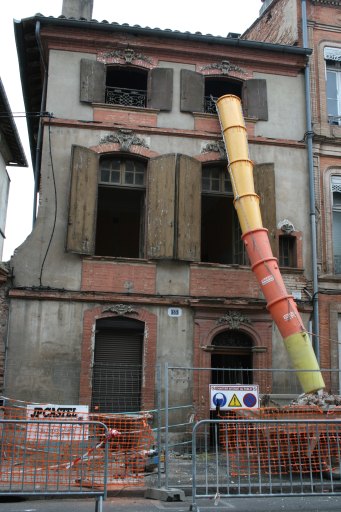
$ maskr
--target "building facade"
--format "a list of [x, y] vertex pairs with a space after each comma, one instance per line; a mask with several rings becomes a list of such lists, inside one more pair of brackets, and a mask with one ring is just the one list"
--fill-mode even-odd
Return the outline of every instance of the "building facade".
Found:
[[[37, 111], [43, 103], [45, 114], [40, 123], [35, 118], [28, 122], [33, 160], [41, 136], [41, 155], [34, 161], [39, 204], [35, 228], [10, 261], [15, 282], [10, 292], [10, 318], [5, 395], [22, 400], [89, 404], [92, 410], [107, 412], [147, 410], [155, 407], [155, 364], [166, 364], [194, 368], [238, 368], [251, 382], [253, 369], [289, 367], [282, 342], [245, 256], [233, 204], [232, 185], [226, 172], [227, 162], [215, 105], [216, 97], [230, 93], [241, 97], [248, 135], [256, 189], [261, 199], [262, 217], [288, 289], [296, 298], [304, 321], [308, 324], [312, 313], [311, 296], [312, 291], [311, 243], [309, 231], [307, 155], [304, 139], [305, 130], [304, 72], [309, 50], [295, 46], [242, 40], [234, 33], [226, 38], [91, 21], [91, 11], [71, 15], [66, 1], [62, 17], [54, 18], [37, 15], [14, 24], [26, 110]], [[178, 404], [204, 401], [207, 410], [208, 383], [218, 383], [218, 374], [214, 369], [199, 382], [177, 379], [171, 391]], [[265, 378], [259, 371], [257, 383], [267, 392], [283, 393], [282, 376]]]

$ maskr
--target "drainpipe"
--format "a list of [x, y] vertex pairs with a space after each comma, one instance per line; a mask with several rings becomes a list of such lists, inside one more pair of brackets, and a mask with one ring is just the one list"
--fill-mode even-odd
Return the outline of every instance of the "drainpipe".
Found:
[[[311, 103], [310, 80], [310, 71], [309, 56], [307, 56], [307, 64], [305, 68], [305, 91], [306, 113], [306, 133], [308, 162], [309, 184], [310, 210], [311, 238], [312, 262], [313, 284], [313, 295], [312, 299], [313, 309], [313, 326], [312, 330], [313, 346], [317, 360], [320, 361], [319, 338], [319, 318], [318, 295], [317, 251], [316, 228], [315, 195], [314, 177], [313, 156], [313, 134], [311, 116]], [[308, 37], [306, 4], [306, 0], [301, 0], [302, 29], [303, 47], [307, 49], [309, 44]]]
[[34, 175], [34, 187], [33, 210], [33, 217], [32, 222], [33, 226], [35, 225], [37, 212], [37, 202], [39, 187], [39, 181], [41, 162], [42, 137], [43, 133], [42, 117], [41, 116], [45, 109], [47, 89], [47, 68], [44, 60], [40, 35], [40, 23], [38, 20], [36, 23], [35, 34], [39, 50], [41, 60], [44, 70], [44, 75], [42, 95], [40, 110], [39, 125], [37, 137], [36, 154], [35, 158]]

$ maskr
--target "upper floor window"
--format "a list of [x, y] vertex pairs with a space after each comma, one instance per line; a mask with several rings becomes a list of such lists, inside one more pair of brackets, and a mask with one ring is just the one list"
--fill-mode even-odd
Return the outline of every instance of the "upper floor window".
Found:
[[181, 86], [180, 109], [183, 112], [203, 112], [216, 114], [215, 103], [216, 99], [225, 94], [234, 94], [242, 99], [243, 112], [246, 117], [254, 118], [258, 120], [268, 120], [267, 89], [267, 84], [265, 79], [252, 79], [241, 81], [230, 77], [222, 76], [206, 76], [200, 73], [186, 69], [181, 69]]
[[334, 270], [334, 274], [341, 274], [341, 176], [333, 176], [331, 184], [332, 186], [332, 228], [333, 248]]
[[204, 112], [216, 114], [216, 109], [215, 104], [218, 98], [226, 94], [232, 94], [237, 96], [241, 99], [242, 91], [242, 82], [221, 77], [206, 77], [205, 82]]
[[281, 267], [297, 267], [297, 258], [296, 237], [290, 234], [279, 234], [279, 263]]
[[173, 70], [170, 68], [158, 68], [148, 69], [130, 65], [107, 65], [99, 61], [88, 59], [81, 59], [80, 74], [80, 101], [87, 103], [105, 103], [124, 107], [151, 108], [167, 111], [172, 110], [173, 88]]
[[341, 125], [341, 48], [324, 47], [324, 57], [326, 61], [326, 88], [327, 110], [329, 123], [335, 125]]
[[328, 62], [327, 65], [327, 103], [328, 119], [330, 124], [341, 125], [341, 62], [336, 62], [332, 63]]
[[139, 107], [146, 107], [147, 101], [147, 78], [148, 74], [147, 70], [142, 70], [137, 68], [117, 67], [109, 66], [111, 67], [107, 67], [105, 97], [105, 103], [112, 104]]

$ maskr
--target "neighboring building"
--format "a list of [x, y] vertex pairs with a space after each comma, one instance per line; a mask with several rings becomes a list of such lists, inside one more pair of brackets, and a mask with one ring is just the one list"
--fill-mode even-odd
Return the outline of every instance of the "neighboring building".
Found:
[[[341, 363], [340, 343], [341, 339], [341, 0], [272, 0], [264, 3], [261, 17], [241, 36], [247, 39], [302, 46], [304, 21], [307, 25], [307, 41], [313, 52], [310, 58], [310, 82], [312, 133], [312, 157], [314, 181], [316, 222], [317, 230], [317, 255], [318, 289], [316, 294], [318, 298], [320, 344], [320, 359], [322, 367], [339, 370]], [[338, 372], [334, 372], [333, 391], [340, 393], [341, 387], [338, 377]]]
[[[10, 291], [11, 322], [9, 327], [6, 395], [14, 399], [87, 404], [99, 411], [132, 411], [155, 408], [155, 363], [207, 368], [287, 368], [289, 363], [258, 286], [245, 257], [232, 199], [232, 186], [226, 172], [226, 156], [213, 100], [226, 92], [242, 97], [257, 191], [260, 196], [264, 224], [268, 229], [274, 253], [278, 256], [288, 290], [296, 295], [303, 319], [308, 323], [312, 310], [310, 299], [312, 278], [309, 229], [307, 155], [304, 139], [305, 130], [304, 69], [310, 51], [299, 47], [244, 41], [234, 34], [227, 38], [91, 21], [91, 1], [87, 13], [71, 14], [65, 1], [62, 17], [55, 18], [38, 15], [14, 23], [26, 110], [38, 112], [43, 103], [46, 113], [40, 125], [38, 118], [29, 118], [29, 133], [40, 198], [39, 212], [34, 230], [11, 258], [15, 286]], [[200, 383], [180, 378], [174, 380], [171, 393], [180, 405], [192, 400], [207, 409], [208, 382], [217, 382], [217, 372], [207, 373]], [[280, 373], [273, 381], [257, 372], [262, 391], [284, 392]], [[42, 136], [41, 166], [35, 156], [40, 132]]]
[[27, 163], [18, 132], [13, 118], [12, 113], [3, 84], [0, 78], [0, 390], [3, 390], [5, 342], [7, 328], [8, 306], [7, 292], [9, 285], [9, 266], [4, 263], [1, 263], [5, 236], [5, 230], [7, 209], [10, 183], [10, 179], [6, 168], [10, 166], [27, 167]]

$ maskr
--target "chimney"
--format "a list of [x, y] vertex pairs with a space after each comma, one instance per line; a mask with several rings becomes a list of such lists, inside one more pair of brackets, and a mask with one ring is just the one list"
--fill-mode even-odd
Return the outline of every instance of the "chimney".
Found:
[[88, 20], [92, 19], [93, 4], [93, 0], [63, 0], [62, 9], [62, 15], [68, 18], [72, 17], [76, 19], [84, 18]]

